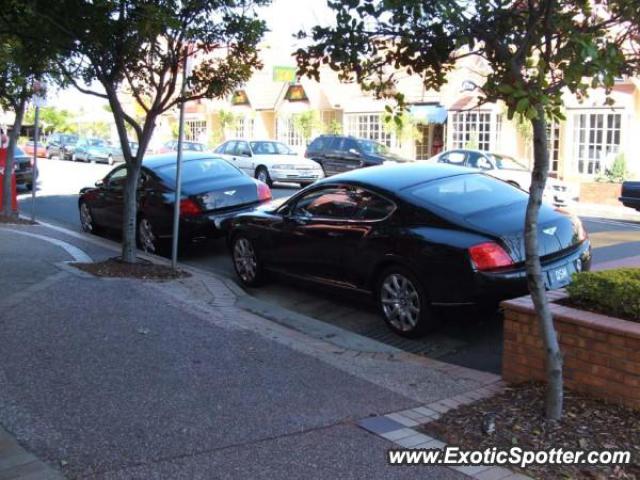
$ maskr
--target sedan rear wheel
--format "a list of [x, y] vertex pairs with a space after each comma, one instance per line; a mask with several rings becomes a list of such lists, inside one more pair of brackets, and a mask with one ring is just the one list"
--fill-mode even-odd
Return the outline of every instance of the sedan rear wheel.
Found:
[[246, 286], [253, 287], [257, 286], [262, 282], [263, 278], [262, 266], [253, 243], [244, 236], [239, 236], [234, 239], [232, 249], [233, 261], [236, 272], [242, 283]]
[[409, 271], [403, 267], [397, 266], [385, 270], [379, 278], [377, 293], [380, 307], [385, 320], [392, 330], [405, 337], [420, 337], [436, 326], [435, 320], [423, 286], [417, 278]]
[[80, 215], [81, 227], [84, 232], [91, 233], [98, 233], [99, 229], [94, 220], [90, 207], [89, 207], [84, 201], [80, 203]]
[[140, 248], [144, 251], [148, 253], [158, 253], [158, 241], [151, 223], [149, 220], [143, 217], [140, 220], [138, 224], [138, 241]]
[[262, 166], [257, 169], [255, 174], [255, 178], [271, 187], [272, 187], [272, 180], [268, 171], [264, 166]]

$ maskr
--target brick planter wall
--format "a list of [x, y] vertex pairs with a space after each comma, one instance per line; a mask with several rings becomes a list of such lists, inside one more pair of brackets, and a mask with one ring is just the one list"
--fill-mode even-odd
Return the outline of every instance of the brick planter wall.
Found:
[[[615, 318], [583, 311], [552, 303], [551, 307], [563, 357], [565, 386], [576, 391], [587, 393], [599, 398], [623, 404], [640, 410], [640, 324]], [[505, 310], [502, 373], [503, 379], [508, 382], [517, 383], [533, 380], [545, 381], [545, 371], [543, 347], [536, 315], [530, 297], [523, 297], [502, 303]], [[566, 298], [566, 294], [561, 291], [548, 293], [551, 301]]]
[[580, 186], [579, 202], [605, 205], [620, 206], [619, 198], [621, 194], [621, 184], [609, 183], [592, 182], [590, 183], [582, 183]]

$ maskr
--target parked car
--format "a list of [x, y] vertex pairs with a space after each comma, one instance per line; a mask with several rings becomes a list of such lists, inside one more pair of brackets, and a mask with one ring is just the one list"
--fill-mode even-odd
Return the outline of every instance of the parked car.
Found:
[[96, 162], [106, 163], [112, 165], [117, 161], [123, 161], [122, 154], [121, 152], [111, 146], [106, 140], [95, 138], [83, 138], [78, 141], [71, 158], [73, 161]]
[[57, 133], [52, 133], [47, 140], [47, 144], [46, 157], [51, 158], [56, 157], [63, 160], [67, 159], [71, 159], [75, 146], [79, 139], [77, 135], [73, 134]]
[[[182, 242], [192, 242], [223, 235], [222, 221], [237, 213], [250, 209], [263, 202], [271, 199], [271, 191], [266, 184], [250, 178], [225, 160], [212, 154], [188, 152], [184, 156], [182, 167], [182, 197], [180, 203], [181, 220], [180, 231]], [[138, 200], [139, 217], [138, 224], [138, 239], [142, 249], [153, 252], [161, 251], [172, 235], [176, 166], [176, 154], [167, 154], [145, 158], [142, 166]], [[121, 230], [124, 195], [124, 185], [127, 173], [125, 164], [115, 167], [103, 180], [96, 182], [95, 187], [84, 188], [80, 191], [79, 208], [82, 229], [87, 232], [97, 232], [103, 229]]]
[[295, 182], [304, 187], [325, 176], [321, 167], [318, 163], [301, 156], [284, 143], [267, 140], [253, 141], [238, 139], [227, 141], [214, 150], [249, 175], [256, 178], [270, 186], [275, 182]]
[[[72, 161], [98, 162], [112, 165], [118, 162], [124, 162], [124, 155], [119, 144], [115, 145], [102, 139], [81, 139], [77, 145], [72, 156]], [[136, 156], [138, 146], [138, 142], [129, 142], [131, 153]]]
[[312, 141], [305, 151], [305, 157], [315, 161], [321, 165], [326, 177], [359, 168], [380, 165], [389, 162], [395, 163], [408, 161], [391, 152], [385, 145], [372, 140], [355, 138], [351, 136], [321, 135]]
[[[531, 171], [522, 163], [510, 156], [491, 152], [466, 149], [457, 149], [443, 152], [427, 160], [473, 168], [481, 170], [485, 173], [505, 181], [528, 192], [531, 184]], [[569, 201], [569, 189], [565, 183], [553, 178], [548, 178], [544, 196], [545, 200], [557, 206], [566, 206]]]
[[[23, 152], [27, 155], [34, 156], [34, 146], [35, 148], [34, 141], [29, 140], [22, 147]], [[37, 152], [37, 156], [41, 158], [46, 157], [47, 153], [46, 145], [42, 142], [38, 142]]]
[[[25, 153], [20, 147], [16, 147], [14, 151], [14, 166], [16, 174], [16, 184], [18, 188], [24, 188], [31, 190], [34, 184], [34, 178], [33, 157]], [[37, 180], [37, 171], [35, 177]]]
[[621, 196], [619, 199], [623, 205], [630, 208], [634, 208], [640, 212], [640, 181], [627, 181], [623, 182]]
[[[207, 149], [206, 145], [197, 142], [189, 141], [183, 141], [183, 151], [201, 152], [205, 152]], [[178, 140], [172, 140], [167, 142], [166, 142], [155, 151], [156, 154], [173, 152], [178, 150]]]
[[[415, 338], [438, 325], [434, 306], [478, 304], [496, 305], [500, 300], [519, 296], [527, 292], [523, 227], [528, 198], [525, 192], [493, 177], [464, 168], [424, 162], [413, 163], [366, 168], [325, 179], [293, 196], [278, 207], [265, 206], [251, 212], [240, 214], [230, 221], [228, 241], [234, 266], [240, 281], [247, 286], [259, 286], [269, 271], [281, 272], [298, 278], [356, 291], [371, 292], [377, 301], [385, 321], [398, 334]], [[551, 290], [567, 286], [574, 272], [590, 269], [591, 246], [579, 218], [544, 204], [540, 209], [539, 232], [540, 252], [546, 286]]]

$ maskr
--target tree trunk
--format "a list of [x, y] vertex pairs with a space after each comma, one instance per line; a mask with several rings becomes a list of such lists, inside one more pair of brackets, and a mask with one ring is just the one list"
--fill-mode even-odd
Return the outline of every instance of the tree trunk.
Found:
[[124, 196], [122, 234], [122, 261], [128, 263], [136, 263], [136, 253], [137, 249], [136, 240], [138, 213], [137, 203], [138, 197], [137, 187], [139, 183], [141, 163], [136, 157], [133, 161], [127, 163], [127, 177], [124, 190]]
[[547, 419], [559, 420], [562, 414], [563, 404], [563, 391], [562, 358], [550, 308], [546, 293], [544, 278], [539, 255], [538, 234], [538, 217], [549, 168], [549, 155], [547, 143], [547, 123], [543, 107], [537, 108], [538, 118], [532, 120], [534, 149], [534, 162], [530, 192], [525, 221], [525, 239], [526, 267], [528, 286], [535, 309], [538, 317], [540, 330], [545, 349], [547, 380], [546, 402], [545, 406]]
[[[7, 151], [5, 167], [5, 171], [2, 188], [2, 214], [8, 217], [17, 216], [17, 210], [15, 213], [12, 208], [12, 175], [14, 164], [14, 152], [20, 132], [26, 107], [27, 100], [26, 95], [23, 95], [15, 111], [15, 118], [13, 128], [9, 137], [9, 141]], [[35, 188], [35, 171], [34, 176], [33, 188]]]

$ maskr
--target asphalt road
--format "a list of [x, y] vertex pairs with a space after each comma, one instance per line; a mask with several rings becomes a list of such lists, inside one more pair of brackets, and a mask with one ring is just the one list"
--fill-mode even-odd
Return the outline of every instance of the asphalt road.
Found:
[[[468, 309], [450, 309], [442, 311], [444, 322], [440, 331], [421, 340], [407, 340], [399, 337], [389, 331], [379, 316], [370, 298], [349, 295], [312, 285], [280, 278], [250, 293], [260, 299], [382, 341], [403, 349], [457, 364], [494, 372], [499, 372], [501, 359], [502, 324], [500, 315]], [[37, 192], [36, 213], [38, 219], [76, 230], [80, 229], [77, 208], [78, 190], [91, 185], [97, 180], [103, 178], [112, 166], [43, 159], [39, 164], [40, 175]], [[640, 254], [640, 214], [638, 222], [625, 222], [583, 217], [583, 222], [592, 239], [594, 264]], [[219, 240], [185, 250], [180, 261], [234, 278], [233, 268], [223, 241]], [[297, 185], [278, 185], [273, 190], [274, 198], [288, 197], [298, 189]], [[25, 215], [31, 213], [31, 198], [29, 193], [22, 193], [19, 198], [20, 208]]]

